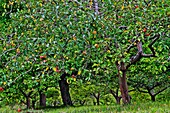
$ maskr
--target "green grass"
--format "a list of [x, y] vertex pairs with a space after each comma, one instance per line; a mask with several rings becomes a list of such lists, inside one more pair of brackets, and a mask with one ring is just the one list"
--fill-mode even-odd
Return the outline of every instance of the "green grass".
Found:
[[[124, 113], [170, 113], [170, 102], [148, 102], [144, 103], [133, 103], [129, 105], [124, 106], [120, 105], [116, 105], [102, 106], [87, 106], [75, 107], [57, 108], [48, 108], [40, 110], [29, 110], [29, 111], [41, 113], [115, 113], [119, 112]], [[17, 107], [12, 110], [8, 107], [2, 107], [4, 108], [0, 108], [0, 113], [17, 113]], [[24, 112], [26, 112], [25, 110]]]

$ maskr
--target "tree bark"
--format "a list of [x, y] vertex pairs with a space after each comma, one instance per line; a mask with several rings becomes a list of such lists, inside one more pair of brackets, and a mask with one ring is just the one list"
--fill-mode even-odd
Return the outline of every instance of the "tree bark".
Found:
[[26, 100], [27, 109], [31, 108], [30, 99], [29, 95], [28, 97], [27, 95]]
[[81, 101], [81, 99], [79, 102], [82, 107], [84, 105], [86, 101], [85, 100]]
[[93, 95], [95, 98], [98, 106], [99, 104], [100, 106], [100, 93], [97, 93], [97, 96], [94, 92]]
[[96, 98], [97, 102], [97, 105], [100, 105], [100, 99], [98, 98]]
[[34, 100], [32, 100], [32, 108], [35, 109], [35, 105], [36, 101]]
[[120, 96], [119, 96], [118, 92], [119, 90], [117, 88], [115, 93], [113, 90], [110, 90], [110, 92], [114, 97], [116, 99], [116, 103], [119, 104], [120, 104], [120, 101], [122, 97]]
[[126, 104], [130, 103], [130, 97], [128, 93], [128, 87], [126, 79], [126, 71], [122, 71], [122, 75], [123, 76], [119, 75], [119, 80], [120, 90], [122, 98], [123, 103]]
[[41, 91], [39, 92], [40, 96], [40, 106], [42, 107], [46, 107], [46, 95], [42, 92]]
[[116, 97], [116, 103], [119, 104], [120, 104], [121, 97]]
[[131, 99], [129, 94], [128, 93], [128, 87], [126, 79], [126, 73], [127, 69], [124, 62], [120, 62], [120, 64], [117, 60], [116, 64], [118, 72], [119, 81], [119, 85], [122, 98], [123, 104], [129, 104]]
[[156, 97], [155, 95], [154, 95], [150, 95], [151, 97], [151, 99], [154, 103], [156, 100], [155, 96]]
[[62, 79], [60, 80], [59, 81], [59, 85], [62, 98], [62, 99], [64, 106], [73, 106], [71, 99], [71, 97], [69, 91], [69, 85], [66, 80], [66, 76], [68, 76], [65, 72], [60, 78]]

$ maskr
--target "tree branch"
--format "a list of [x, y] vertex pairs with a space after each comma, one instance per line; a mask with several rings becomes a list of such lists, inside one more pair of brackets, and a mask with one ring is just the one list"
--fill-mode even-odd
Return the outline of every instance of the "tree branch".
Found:
[[127, 46], [126, 52], [128, 53], [130, 50], [131, 49], [135, 47], [134, 42], [135, 42], [137, 41], [133, 39], [130, 41], [132, 41], [130, 45], [129, 46], [128, 48]]
[[20, 101], [26, 105], [26, 101], [25, 103], [23, 100]]
[[170, 86], [168, 86], [164, 88], [163, 89], [158, 91], [158, 92], [154, 94], [155, 96], [162, 92], [168, 88], [170, 87]]
[[110, 93], [115, 97], [116, 97], [116, 92], [110, 89]]
[[143, 51], [142, 46], [142, 42], [138, 41], [140, 42], [137, 42], [137, 47], [138, 51], [135, 57], [134, 55], [130, 60], [130, 62], [127, 66], [126, 69], [127, 69], [133, 64], [134, 64], [142, 58], [142, 53]]
[[132, 89], [127, 92], [137, 91], [135, 89]]
[[27, 97], [27, 95], [20, 87], [19, 89], [24, 96]]
[[147, 91], [141, 90], [139, 90], [141, 89], [137, 87], [137, 90], [140, 92], [145, 93], [149, 93]]
[[160, 35], [158, 34], [153, 37], [154, 38], [150, 44], [148, 46], [152, 52], [152, 54], [146, 54], [142, 53], [142, 57], [155, 57], [156, 56], [155, 53], [156, 55], [154, 48], [152, 46], [160, 37]]
[[[152, 52], [152, 54], [144, 54], [143, 51], [142, 46], [142, 42], [141, 41], [137, 41], [137, 47], [138, 51], [136, 55], [137, 56], [134, 56], [130, 59], [130, 63], [127, 65], [126, 69], [128, 69], [131, 65], [136, 63], [138, 61], [143, 57], [155, 57], [155, 53], [156, 54], [153, 47], [151, 46], [159, 39], [160, 35], [158, 34], [153, 37], [154, 38], [150, 44], [148, 46]], [[127, 50], [128, 52], [132, 47], [132, 45], [130, 45]]]
[[96, 0], [94, 0], [94, 5], [95, 15], [98, 15], [99, 13], [98, 1]]
[[28, 94], [28, 97], [30, 97], [30, 96], [33, 92], [34, 91], [30, 91]]

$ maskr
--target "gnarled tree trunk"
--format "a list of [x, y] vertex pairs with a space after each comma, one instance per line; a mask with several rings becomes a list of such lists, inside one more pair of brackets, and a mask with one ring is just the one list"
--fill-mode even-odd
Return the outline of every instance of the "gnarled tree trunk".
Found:
[[128, 93], [128, 87], [126, 79], [126, 70], [127, 72], [126, 67], [124, 62], [118, 63], [117, 61], [116, 64], [118, 70], [119, 84], [121, 94], [123, 103], [125, 104], [129, 104], [131, 99], [130, 100], [130, 95]]
[[123, 103], [126, 104], [130, 103], [130, 97], [128, 93], [128, 87], [126, 79], [126, 71], [124, 71], [123, 70], [122, 75], [123, 76], [119, 75], [119, 80], [120, 90], [122, 98]]
[[59, 85], [62, 98], [62, 99], [64, 106], [73, 106], [71, 99], [71, 97], [69, 91], [69, 85], [66, 80], [66, 76], [68, 76], [68, 74], [64, 73], [65, 74], [61, 75], [60, 79], [61, 77], [61, 80], [59, 80]]

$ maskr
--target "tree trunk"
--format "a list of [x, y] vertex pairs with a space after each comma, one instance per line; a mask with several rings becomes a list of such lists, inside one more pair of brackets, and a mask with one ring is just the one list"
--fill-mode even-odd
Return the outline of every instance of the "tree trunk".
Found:
[[96, 103], [94, 99], [93, 101], [93, 105], [96, 105]]
[[40, 106], [42, 107], [46, 107], [46, 95], [42, 92], [40, 92]]
[[96, 98], [97, 102], [97, 105], [100, 105], [100, 98]]
[[61, 80], [59, 80], [59, 85], [62, 98], [62, 99], [64, 106], [69, 106], [67, 105], [72, 106], [73, 106], [71, 99], [71, 97], [69, 91], [69, 85], [66, 80], [65, 76], [67, 76], [65, 74], [61, 75], [65, 77], [61, 77]]
[[84, 105], [86, 101], [85, 100], [81, 101], [81, 99], [79, 102], [82, 107]]
[[116, 92], [114, 92], [114, 91], [110, 89], [111, 94], [113, 95], [116, 100], [116, 103], [119, 104], [120, 104], [120, 101], [122, 97], [120, 95], [119, 97], [118, 91], [119, 91], [117, 87]]
[[30, 100], [31, 94], [34, 92], [32, 91], [27, 94], [21, 89], [19, 87], [19, 89], [26, 99], [26, 103], [27, 109], [31, 108]]
[[154, 95], [150, 95], [151, 97], [151, 99], [154, 103], [156, 100], [155, 96], [156, 97], [155, 95]]
[[126, 71], [122, 71], [122, 77], [119, 73], [119, 80], [120, 90], [122, 98], [123, 103], [126, 104], [130, 103], [130, 97], [128, 93], [128, 87], [126, 79]]
[[34, 100], [32, 100], [32, 108], [35, 109], [35, 105], [36, 101]]
[[27, 95], [26, 100], [27, 109], [30, 109], [31, 107], [30, 101], [30, 97], [28, 96]]
[[57, 101], [54, 101], [53, 104], [53, 106], [56, 106], [57, 105]]
[[116, 103], [119, 104], [120, 104], [121, 97], [116, 97]]
[[100, 93], [97, 93], [97, 96], [94, 92], [93, 95], [95, 98], [98, 106], [99, 104], [100, 106]]

